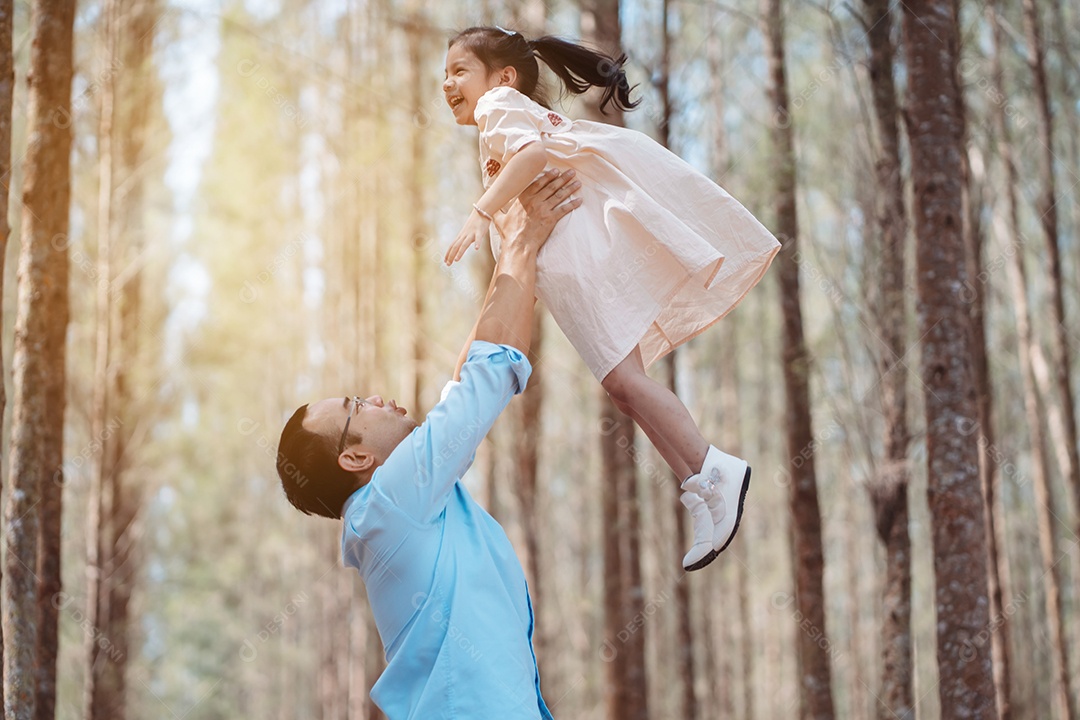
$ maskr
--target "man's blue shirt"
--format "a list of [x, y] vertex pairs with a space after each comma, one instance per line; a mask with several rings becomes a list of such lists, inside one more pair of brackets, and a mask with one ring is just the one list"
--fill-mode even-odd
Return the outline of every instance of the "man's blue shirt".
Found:
[[357, 568], [364, 582], [388, 663], [370, 695], [391, 720], [483, 719], [514, 720], [551, 720], [540, 692], [538, 671], [532, 645], [533, 615], [522, 567], [502, 527], [474, 501], [460, 480], [473, 461], [475, 451], [512, 396], [524, 389], [532, 369], [527, 359], [515, 348], [474, 341], [461, 371], [461, 380], [375, 472], [370, 482], [347, 499], [343, 511], [342, 557], [345, 565]]

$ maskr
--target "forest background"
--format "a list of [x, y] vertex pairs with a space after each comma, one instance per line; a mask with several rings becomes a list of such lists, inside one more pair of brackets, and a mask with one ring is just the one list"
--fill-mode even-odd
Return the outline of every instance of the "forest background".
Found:
[[[34, 106], [29, 82], [35, 33], [29, 1], [0, 5], [11, 26], [10, 166], [3, 174], [11, 232], [3, 266], [5, 702], [9, 718], [379, 718], [366, 693], [381, 668], [381, 651], [359, 579], [340, 567], [338, 523], [303, 517], [286, 503], [274, 470], [278, 431], [297, 405], [326, 396], [383, 394], [420, 415], [434, 404], [476, 315], [493, 261], [486, 250], [447, 270], [439, 260], [481, 190], [474, 129], [456, 127], [440, 91], [446, 42], [453, 30], [482, 23], [584, 39], [626, 53], [642, 107], [616, 120], [652, 135], [724, 186], [779, 236], [786, 248], [766, 278], [729, 317], [652, 370], [675, 387], [713, 443], [750, 459], [755, 475], [741, 531], [731, 549], [702, 573], [680, 571], [686, 536], [674, 480], [643, 435], [610, 408], [594, 379], [544, 311], [538, 312], [535, 380], [493, 429], [464, 483], [510, 534], [531, 582], [543, 691], [557, 718], [958, 717], [954, 679], [967, 672], [1002, 717], [1075, 718], [1080, 690], [1080, 480], [1075, 417], [1080, 328], [1080, 7], [1061, 0], [975, 2], [684, 0], [420, 3], [415, 0], [105, 0], [78, 4], [66, 46], [43, 39], [42, 61], [71, 53], [69, 102]], [[914, 82], [942, 46], [956, 71], [942, 116], [958, 123], [940, 155], [953, 170], [935, 176], [916, 160], [936, 112]], [[30, 176], [47, 168], [30, 139], [35, 125], [70, 135], [70, 201], [33, 217]], [[16, 438], [32, 419], [17, 408], [39, 389], [61, 436], [32, 486]], [[34, 242], [50, 256], [67, 255], [67, 295], [17, 295], [19, 259]], [[950, 186], [958, 203], [942, 236], [924, 232], [918, 201]], [[950, 441], [978, 460], [958, 473], [933, 472], [935, 449]], [[940, 425], [941, 380], [957, 382], [969, 410]], [[963, 335], [958, 371], [937, 372], [925, 353]], [[961, 632], [940, 631], [957, 608], [941, 595], [951, 587], [976, 604]], [[34, 302], [51, 339], [39, 348], [15, 330]], [[978, 504], [978, 527], [951, 524], [977, 513], [958, 501], [954, 517], [933, 502], [966, 488]], [[572, 116], [596, 116], [593, 99], [564, 97], [558, 106]], [[940, 339], [927, 319], [937, 311], [968, 329]], [[947, 301], [930, 292], [935, 269], [949, 276]], [[35, 354], [45, 365], [38, 384], [20, 381]], [[963, 250], [935, 267], [923, 253], [937, 247]], [[38, 678], [35, 715], [25, 705], [30, 673]], [[40, 226], [64, 216], [64, 231], [43, 236]]]

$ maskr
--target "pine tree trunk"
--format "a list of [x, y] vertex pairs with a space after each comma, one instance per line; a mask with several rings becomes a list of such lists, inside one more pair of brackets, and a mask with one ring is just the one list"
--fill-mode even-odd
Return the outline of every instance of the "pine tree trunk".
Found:
[[[1023, 383], [1025, 414], [1030, 435], [1032, 484], [1035, 494], [1037, 524], [1046, 607], [1046, 614], [1052, 653], [1054, 697], [1062, 717], [1072, 717], [1067, 712], [1069, 701], [1067, 697], [1068, 680], [1062, 605], [1061, 575], [1060, 558], [1054, 533], [1054, 519], [1056, 515], [1052, 493], [1049, 487], [1045, 440], [1043, 435], [1042, 418], [1032, 363], [1033, 344], [1038, 341], [1033, 337], [1027, 295], [1027, 282], [1022, 249], [1014, 245], [1013, 258], [1009, 265], [1010, 285], [1016, 318], [1018, 350]], [[1011, 230], [1015, 230], [1013, 208], [1009, 210]], [[1010, 233], [1011, 238], [1019, 237]]]
[[[685, 720], [695, 720], [698, 716], [698, 705], [695, 693], [694, 654], [690, 584], [689, 577], [683, 573], [675, 584], [673, 590], [677, 628], [676, 638], [675, 676], [681, 687], [681, 716]], [[665, 147], [670, 148], [670, 130], [672, 119], [672, 105], [670, 95], [670, 70], [671, 36], [669, 25], [670, 4], [668, 0], [661, 2], [661, 53], [659, 74], [654, 83], [660, 95], [661, 109], [660, 121], [657, 130], [657, 139]], [[672, 563], [680, 563], [686, 550], [686, 508], [682, 505], [679, 492], [673, 492], [671, 505], [674, 512], [674, 551], [671, 557]], [[676, 375], [677, 351], [672, 351], [662, 360], [667, 388], [676, 395]], [[684, 479], [671, 474], [674, 488], [678, 488]]]
[[[61, 445], [64, 413], [65, 337], [68, 321], [68, 229], [70, 190], [71, 107], [74, 1], [35, 2], [32, 12], [33, 44], [31, 51], [29, 133], [23, 201], [24, 206], [13, 368], [15, 394], [8, 503], [5, 508], [6, 575], [3, 593], [5, 711], [8, 720], [34, 719], [38, 685], [45, 692], [46, 711], [51, 711], [55, 685], [56, 610], [59, 604], [59, 523], [63, 482]], [[35, 568], [41, 575], [42, 583], [35, 583]], [[46, 515], [47, 525], [41, 526], [42, 512]]]
[[881, 273], [879, 279], [881, 290], [877, 332], [885, 348], [878, 365], [884, 417], [884, 457], [878, 476], [868, 484], [878, 536], [885, 548], [886, 572], [882, 598], [882, 677], [877, 710], [878, 718], [914, 718], [915, 708], [912, 685], [911, 596], [911, 561], [908, 506], [909, 466], [907, 455], [910, 437], [907, 423], [906, 366], [898, 360], [906, 354], [905, 249], [907, 226], [900, 156], [897, 103], [893, 71], [895, 49], [892, 42], [893, 23], [888, 0], [864, 0], [870, 48], [870, 70], [876, 126], [880, 146], [877, 161], [877, 230], [879, 234]]
[[777, 259], [783, 314], [783, 350], [784, 382], [787, 400], [786, 427], [789, 470], [789, 497], [795, 558], [795, 606], [801, 618], [797, 632], [801, 712], [804, 719], [821, 720], [835, 715], [831, 686], [831, 670], [825, 622], [824, 569], [820, 514], [813, 454], [814, 447], [809, 398], [809, 356], [803, 336], [802, 315], [799, 292], [795, 162], [784, 61], [784, 34], [781, 0], [761, 0], [761, 11], [769, 68], [769, 94], [774, 116], [772, 136], [774, 158], [773, 174], [776, 184], [776, 234], [784, 246]]
[[[734, 567], [735, 606], [738, 622], [733, 624], [728, 615], [705, 613], [711, 624], [739, 629], [731, 635], [734, 644], [729, 648], [723, 646], [715, 647], [713, 642], [701, 643], [706, 659], [703, 667], [706, 679], [718, 677], [716, 655], [723, 654], [721, 664], [730, 669], [736, 664], [740, 667], [738, 676], [730, 672], [732, 690], [727, 697], [718, 697], [716, 683], [711, 680], [707, 683], [713, 691], [710, 696], [713, 701], [703, 709], [703, 714], [711, 718], [710, 712], [721, 712], [720, 717], [736, 717], [735, 709], [741, 703], [743, 720], [754, 720], [754, 687], [753, 682], [754, 662], [753, 631], [748, 594], [747, 564], [752, 544], [747, 544], [743, 561], [732, 563]], [[720, 361], [720, 397], [723, 447], [737, 448], [741, 446], [738, 354], [739, 340], [739, 317], [733, 314], [724, 322], [720, 343], [724, 351]], [[730, 148], [724, 122], [724, 83], [727, 67], [724, 60], [721, 37], [715, 33], [708, 36], [706, 52], [711, 76], [710, 90], [713, 102], [714, 127], [712, 134], [713, 154], [712, 171], [715, 178], [724, 178], [730, 169]], [[714, 582], [704, 587], [706, 593], [731, 593], [730, 587]], [[698, 595], [704, 600], [703, 607], [709, 607], [708, 595]], [[709, 23], [718, 21], [710, 15]], [[702, 637], [713, 638], [708, 632]]]
[[[0, 0], [0, 178], [10, 178], [12, 168], [11, 159], [11, 140], [14, 78], [13, 59], [13, 0]], [[1, 182], [0, 187], [0, 318], [3, 318], [3, 304], [6, 251], [11, 229], [8, 220], [8, 209], [9, 203], [8, 182]], [[0, 436], [2, 436], [7, 399], [4, 383], [0, 382]], [[0, 681], [0, 720], [4, 720], [4, 685]], [[0, 676], [3, 668], [3, 633], [0, 625]], [[2, 472], [0, 472], [0, 495], [2, 495], [3, 483]], [[3, 370], [2, 352], [0, 352], [0, 370]], [[2, 567], [0, 567], [0, 585], [3, 578]]]
[[[541, 563], [542, 529], [545, 525], [538, 494], [538, 450], [542, 437], [542, 415], [545, 393], [543, 381], [544, 371], [541, 361], [543, 350], [545, 311], [538, 304], [534, 310], [531, 345], [529, 355], [532, 371], [528, 388], [514, 409], [514, 418], [516, 426], [514, 451], [517, 481], [514, 486], [518, 502], [525, 547], [525, 567], [535, 619], [533, 643], [541, 679], [547, 674], [545, 667], [549, 661], [549, 625], [540, 619], [545, 595]], [[538, 0], [526, 0], [516, 4], [513, 13], [515, 21], [514, 27], [530, 37], [544, 34], [547, 20], [547, 4]]]
[[940, 680], [939, 689], [942, 718], [991, 718], [996, 716], [991, 656], [973, 651], [970, 643], [989, 626], [984, 503], [978, 472], [978, 449], [971, 432], [978, 427], [967, 308], [963, 291], [966, 280], [962, 209], [962, 133], [957, 82], [958, 30], [951, 0], [914, 0], [905, 4], [903, 28], [909, 81], [908, 122], [915, 207], [919, 334], [922, 338], [921, 372], [926, 412], [928, 468], [928, 495], [932, 521], [937, 617], [937, 654]]
[[[962, 187], [962, 200], [964, 223], [964, 239], [968, 276], [973, 279], [970, 315], [973, 371], [978, 413], [978, 438], [980, 483], [983, 494], [987, 552], [988, 587], [991, 617], [996, 619], [990, 635], [990, 649], [994, 670], [996, 701], [1000, 718], [1006, 718], [1010, 714], [1008, 626], [1003, 610], [1003, 577], [1007, 576], [1007, 562], [1002, 562], [999, 552], [999, 540], [1004, 528], [1004, 519], [997, 514], [997, 463], [994, 458], [995, 434], [993, 421], [992, 390], [986, 332], [986, 309], [987, 276], [983, 271], [983, 249], [985, 242], [981, 218], [984, 205], [984, 185], [980, 183], [967, 150], [969, 143], [967, 112], [962, 89], [958, 89], [957, 98], [963, 150], [961, 156], [964, 179]], [[956, 24], [960, 26], [960, 6], [958, 2], [954, 5]]]
[[[1051, 26], [1055, 31], [1055, 39], [1049, 42], [1061, 59], [1062, 70], [1057, 73], [1060, 109], [1066, 128], [1065, 134], [1068, 144], [1068, 152], [1067, 167], [1080, 168], [1080, 91], [1077, 87], [1075, 79], [1080, 76], [1080, 64], [1070, 48], [1074, 30], [1070, 27], [1062, 9], [1062, 0], [1051, 0], [1049, 4], [1052, 14]], [[1066, 185], [1073, 185], [1068, 191], [1071, 195], [1071, 229], [1074, 234], [1080, 229], [1080, 191], [1075, 184], [1066, 181]], [[1077, 510], [1077, 528], [1075, 532], [1080, 536], [1080, 488], [1073, 486], [1074, 503]], [[1077, 267], [1080, 262], [1080, 256], [1074, 252], [1073, 266]], [[1078, 339], [1075, 330], [1072, 335], [1073, 340]], [[1080, 578], [1080, 569], [1075, 575]]]
[[[349, 655], [349, 679], [348, 688], [349, 698], [347, 706], [349, 718], [363, 718], [364, 707], [367, 700], [365, 678], [366, 623], [364, 619], [370, 611], [365, 600], [363, 593], [355, 590], [350, 594]], [[283, 716], [291, 716], [288, 711], [284, 711]]]
[[[600, 426], [601, 430], [602, 476], [605, 480], [603, 513], [605, 525], [604, 558], [605, 636], [616, 650], [615, 658], [607, 664], [605, 689], [608, 720], [648, 720], [645, 644], [645, 632], [638, 625], [644, 609], [644, 592], [641, 575], [639, 501], [634, 453], [635, 428], [632, 420], [617, 410], [606, 393], [601, 392]], [[583, 35], [586, 41], [608, 53], [617, 55], [621, 53], [621, 31], [618, 0], [581, 0]], [[585, 101], [587, 117], [593, 120], [621, 125], [621, 114], [609, 110], [607, 115], [601, 115], [595, 97], [589, 96]]]
[[[1000, 494], [999, 463], [993, 452], [994, 442], [992, 431], [984, 430], [980, 461], [989, 516], [993, 522], [988, 525], [988, 542], [990, 569], [988, 589], [991, 597], [991, 613], [998, 621], [992, 639], [992, 647], [999, 718], [1009, 720], [1012, 716], [1012, 691], [1010, 614], [1004, 612], [1003, 592], [1008, 576], [1008, 554], [999, 554], [998, 548], [1005, 548], [1005, 521]], [[1015, 194], [1016, 173], [1003, 102], [993, 103], [993, 119], [1000, 155], [1005, 168], [1005, 190], [1012, 231], [1018, 231]], [[993, 0], [987, 4], [987, 18], [992, 30], [993, 48], [991, 56], [993, 84], [999, 93], [1003, 91], [1004, 85], [1000, 54], [1003, 41], [1002, 30]], [[987, 370], [979, 371], [980, 427], [991, 428], [992, 416], [989, 403], [990, 381]], [[1010, 273], [1019, 270], [1020, 275], [1011, 279], [1014, 295], [1018, 284], [1025, 286], [1022, 252], [1015, 252], [1013, 260], [1014, 266]], [[1025, 289], [1023, 306], [1013, 306], [1018, 317], [1028, 317]], [[978, 282], [975, 287], [981, 304], [985, 282]], [[1030, 346], [1020, 341], [1019, 353], [1027, 353]], [[1040, 450], [1038, 462], [1045, 468], [1044, 451]], [[1041, 445], [1041, 427], [1037, 431]], [[1025, 374], [1025, 387], [1030, 378]]]
[[[997, 464], [994, 459], [995, 435], [993, 422], [992, 391], [986, 330], [986, 310], [987, 277], [983, 270], [983, 249], [985, 242], [980, 215], [983, 206], [982, 187], [978, 185], [968, 154], [962, 154], [965, 181], [963, 191], [964, 236], [968, 276], [976, 281], [971, 288], [971, 308], [970, 313], [973, 379], [975, 384], [978, 421], [979, 472], [984, 504], [984, 520], [986, 527], [988, 586], [991, 617], [1002, 618], [1002, 589], [1003, 565], [999, 551], [999, 526], [1003, 521], [996, 512], [997, 478]], [[1007, 624], [1004, 620], [995, 624], [990, 640], [994, 668], [996, 700], [1000, 718], [1008, 714], [1008, 671]], [[967, 145], [966, 118], [963, 133]], [[961, 98], [961, 117], [965, 116]]]
[[643, 596], [637, 535], [640, 524], [637, 510], [636, 471], [632, 458], [635, 430], [632, 420], [617, 410], [606, 393], [602, 393], [600, 425], [601, 431], [602, 474], [607, 486], [603, 493], [604, 541], [604, 564], [605, 648], [601, 655], [605, 662], [605, 691], [608, 720], [647, 720], [644, 631], [636, 621], [642, 618]]
[[[1066, 324], [1055, 183], [1053, 165], [1054, 161], [1053, 128], [1040, 22], [1035, 0], [1023, 0], [1024, 27], [1028, 45], [1027, 60], [1034, 82], [1038, 123], [1038, 141], [1040, 146], [1036, 150], [1039, 172], [1039, 195], [1037, 210], [1042, 226], [1050, 272], [1050, 288], [1053, 324], [1051, 334], [1054, 372], [1053, 385], [1045, 381], [1040, 389], [1045, 399], [1056, 397], [1061, 404], [1061, 416], [1051, 416], [1051, 427], [1062, 473], [1072, 490], [1077, 514], [1076, 532], [1080, 533], [1080, 453], [1075, 406], [1072, 392], [1069, 329]], [[1074, 697], [1066, 684], [1068, 718], [1076, 718], [1078, 711]]]
[[[1016, 192], [1018, 178], [1004, 104], [994, 103], [993, 114], [999, 154], [1003, 165], [1005, 181], [1005, 217], [996, 216], [1002, 238], [1010, 249], [1009, 278], [1017, 329], [1017, 337], [1026, 417], [1030, 435], [1032, 480], [1036, 498], [1037, 523], [1042, 564], [1047, 617], [1054, 665], [1054, 696], [1063, 717], [1073, 717], [1068, 696], [1068, 667], [1061, 604], [1061, 573], [1053, 521], [1055, 514], [1053, 495], [1049, 487], [1047, 452], [1044, 436], [1035, 368], [1040, 351], [1033, 333], [1028, 296], [1023, 240], [1020, 230]], [[1005, 91], [1000, 51], [1006, 41], [994, 2], [987, 7], [993, 32], [992, 76], [995, 88], [999, 93]], [[1008, 618], [1002, 612], [1003, 624]], [[1011, 711], [1007, 705], [1002, 714]]]
[[755, 716], [754, 693], [754, 651], [752, 630], [753, 617], [750, 611], [749, 594], [747, 572], [744, 564], [740, 563], [736, 565], [736, 580], [738, 603], [738, 617], [742, 626], [740, 634], [740, 650], [742, 658], [742, 671], [741, 676], [743, 695], [743, 720], [754, 720]]
[[[688, 575], [682, 573], [674, 583], [673, 593], [676, 619], [676, 650], [674, 675], [680, 685], [681, 707], [680, 717], [686, 720], [696, 720], [699, 714], [699, 706], [695, 692], [695, 671], [691, 600], [691, 582]], [[679, 498], [680, 494], [675, 492], [671, 503], [674, 513], [674, 547], [669, 560], [673, 563], [681, 563], [687, 547], [686, 510]], [[672, 393], [676, 393], [676, 351], [672, 351], [663, 360], [667, 386]], [[676, 488], [681, 480], [672, 473], [671, 478]]]
[[[514, 450], [516, 470], [514, 488], [518, 499], [521, 524], [525, 545], [525, 567], [534, 614], [538, 619], [544, 595], [541, 571], [541, 548], [540, 531], [544, 524], [537, 495], [538, 447], [542, 433], [542, 412], [544, 396], [542, 358], [543, 310], [537, 304], [533, 312], [532, 340], [529, 353], [529, 359], [533, 369], [526, 392], [522, 396], [515, 409], [516, 430], [514, 440]], [[533, 643], [539, 665], [546, 658], [543, 625], [538, 621], [534, 627]]]
[[[1033, 150], [1037, 158], [1039, 173], [1039, 196], [1036, 209], [1041, 223], [1049, 266], [1052, 315], [1051, 338], [1053, 378], [1039, 348], [1033, 358], [1035, 377], [1044, 402], [1048, 406], [1049, 426], [1059, 467], [1073, 494], [1076, 515], [1074, 532], [1080, 533], [1080, 462], [1075, 404], [1072, 392], [1070, 338], [1065, 313], [1054, 169], [1054, 134], [1040, 20], [1034, 0], [1023, 0], [1024, 29], [1027, 41], [1027, 61], [1034, 83], [1038, 125], [1038, 147]], [[1068, 643], [1063, 626], [1054, 630], [1054, 615], [1049, 615], [1052, 648], [1056, 659], [1055, 699], [1062, 716], [1073, 720], [1080, 714], [1070, 683]], [[1052, 492], [1047, 488], [1047, 502], [1053, 503]], [[1055, 575], [1062, 576], [1055, 559]], [[1061, 603], [1056, 601], [1057, 611], [1061, 613]], [[1056, 543], [1050, 545], [1056, 556]], [[1048, 597], [1048, 613], [1052, 599]], [[1074, 585], [1080, 588], [1080, 580]]]
[[[720, 717], [735, 717], [736, 695], [740, 696], [743, 703], [743, 717], [747, 720], [753, 717], [753, 688], [752, 684], [753, 658], [751, 623], [748, 604], [748, 592], [747, 565], [752, 563], [751, 553], [754, 543], [743, 544], [743, 556], [723, 570], [729, 575], [734, 572], [734, 581], [725, 582], [723, 576], [720, 583], [712, 586], [712, 591], [734, 601], [727, 603], [723, 612], [713, 616], [716, 624], [728, 630], [727, 634], [730, 644], [721, 644], [714, 652], [721, 654], [731, 689], [719, 705]], [[720, 359], [720, 407], [722, 447], [736, 449], [737, 454], [743, 448], [740, 425], [745, 416], [740, 400], [738, 362], [740, 352], [738, 327], [740, 318], [732, 314], [725, 321], [720, 340], [723, 351]], [[724, 150], [726, 143], [720, 143], [721, 166], [727, 168], [727, 159]], [[741, 666], [738, 684], [731, 669], [737, 661]], [[711, 604], [706, 599], [705, 608]], [[717, 167], [717, 176], [722, 175]], [[732, 622], [732, 618], [738, 618], [737, 622]]]
[[410, 171], [408, 175], [408, 193], [411, 206], [415, 209], [410, 215], [410, 233], [413, 249], [412, 285], [413, 289], [413, 371], [412, 408], [420, 408], [422, 401], [426, 374], [428, 337], [425, 325], [424, 295], [429, 291], [426, 279], [429, 261], [426, 251], [427, 240], [429, 233], [425, 217], [426, 204], [423, 179], [426, 151], [425, 140], [428, 135], [425, 129], [417, 126], [425, 112], [424, 74], [426, 70], [424, 49], [429, 43], [422, 24], [414, 18], [409, 18], [404, 27], [409, 60], [408, 65], [408, 99], [414, 122], [410, 124]]
[[143, 218], [146, 200], [144, 178], [149, 115], [155, 101], [156, 70], [151, 63], [155, 28], [161, 17], [161, 5], [155, 0], [141, 0], [129, 4], [120, 20], [121, 66], [127, 71], [116, 76], [124, 99], [118, 116], [121, 133], [116, 140], [119, 165], [116, 184], [119, 189], [116, 237], [120, 240], [121, 273], [113, 279], [112, 290], [119, 295], [118, 349], [122, 362], [117, 363], [113, 385], [117, 410], [112, 428], [106, 427], [114, 446], [115, 467], [110, 477], [108, 531], [112, 540], [106, 569], [108, 613], [104, 630], [108, 660], [105, 678], [110, 720], [124, 720], [127, 716], [127, 672], [131, 641], [130, 602], [136, 586], [140, 511], [142, 504], [142, 487], [131, 481], [137, 477], [132, 430], [138, 423], [130, 369], [139, 365], [142, 319], [142, 259], [146, 242]]
[[[92, 436], [97, 440], [87, 522], [87, 562], [86, 569], [88, 625], [96, 631], [105, 627], [109, 613], [107, 568], [112, 542], [108, 526], [107, 489], [115, 472], [114, 443], [106, 437], [105, 428], [109, 421], [109, 404], [114, 398], [110, 365], [113, 307], [112, 303], [113, 203], [113, 130], [115, 111], [114, 81], [111, 73], [103, 72], [99, 93], [98, 158], [98, 177], [97, 268], [96, 345], [91, 427]], [[88, 720], [105, 720], [111, 716], [104, 679], [109, 659], [95, 632], [85, 634], [84, 717]], [[116, 1], [108, 1], [102, 8], [101, 17], [102, 57], [110, 64], [116, 56], [118, 7]]]

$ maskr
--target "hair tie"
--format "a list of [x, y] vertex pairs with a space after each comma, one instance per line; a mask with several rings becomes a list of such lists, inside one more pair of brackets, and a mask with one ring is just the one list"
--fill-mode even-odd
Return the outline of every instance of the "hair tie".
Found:
[[512, 37], [516, 36], [521, 34], [516, 31], [512, 31], [504, 28], [500, 26], [495, 26], [496, 29]]

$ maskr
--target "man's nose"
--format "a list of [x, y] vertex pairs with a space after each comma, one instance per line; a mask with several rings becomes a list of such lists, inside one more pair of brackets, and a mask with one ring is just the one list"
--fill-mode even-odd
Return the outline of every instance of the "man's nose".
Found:
[[365, 402], [381, 407], [385, 404], [381, 396], [376, 395], [366, 398]]

